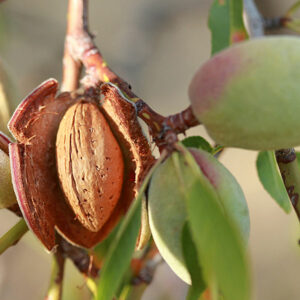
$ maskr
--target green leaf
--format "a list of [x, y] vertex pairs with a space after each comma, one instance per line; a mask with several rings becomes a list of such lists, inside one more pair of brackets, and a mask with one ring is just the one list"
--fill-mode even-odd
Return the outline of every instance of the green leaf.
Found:
[[140, 189], [137, 197], [133, 202], [130, 207], [120, 226], [115, 238], [111, 244], [107, 253], [103, 267], [101, 270], [101, 274], [98, 286], [96, 298], [98, 300], [109, 300], [113, 298], [117, 291], [124, 275], [130, 264], [131, 258], [134, 251], [140, 227], [141, 217], [141, 201], [150, 179], [153, 173], [166, 156], [163, 154], [147, 175]]
[[[190, 176], [186, 176], [182, 172], [184, 168], [183, 162], [179, 163], [179, 172], [181, 172], [185, 190], [188, 218], [193, 238], [198, 252], [199, 260], [203, 269], [206, 281], [209, 285], [215, 282], [220, 289], [225, 299], [236, 300], [249, 300], [251, 292], [250, 275], [246, 252], [240, 233], [231, 220], [225, 213], [218, 195], [211, 184], [201, 172], [193, 158], [189, 152], [185, 149], [184, 154], [186, 162], [189, 166], [189, 173], [193, 173], [193, 181]], [[185, 177], [189, 178], [187, 183]]]
[[201, 149], [206, 151], [210, 153], [214, 150], [213, 149], [209, 142], [204, 139], [203, 137], [199, 136], [190, 136], [181, 141], [184, 146], [187, 147]]
[[140, 224], [140, 215], [141, 197], [138, 197], [133, 203], [129, 211], [126, 216], [122, 222], [121, 226], [115, 239], [111, 245], [102, 269], [99, 283], [98, 288], [97, 295], [96, 299], [103, 300], [112, 299], [121, 282], [123, 276], [130, 262], [132, 254], [134, 251], [135, 245], [139, 230]]
[[243, 17], [243, 0], [230, 0], [230, 43], [235, 43], [244, 40], [248, 38], [248, 34], [245, 27]]
[[291, 207], [290, 200], [278, 168], [274, 152], [272, 151], [264, 151], [259, 153], [256, 164], [259, 178], [262, 184], [265, 189], [270, 195], [279, 205], [283, 210], [287, 213], [291, 211]]
[[296, 152], [296, 156], [299, 167], [300, 165], [300, 152]]
[[[11, 174], [10, 161], [8, 156], [5, 152], [0, 149], [0, 209], [5, 208], [7, 208], [16, 203], [16, 198], [13, 187], [11, 178]], [[0, 134], [1, 136], [1, 131]]]
[[210, 10], [209, 20], [208, 24], [211, 31], [212, 51], [212, 55], [226, 48], [231, 44], [248, 38], [248, 34], [245, 28], [243, 17], [243, 0], [214, 0]]
[[111, 244], [115, 238], [119, 229], [120, 225], [121, 224], [118, 224], [109, 235], [107, 238], [95, 246], [93, 250], [91, 250], [92, 254], [100, 261], [102, 261], [106, 256], [109, 250]]
[[212, 150], [211, 154], [212, 153], [215, 157], [215, 155], [219, 155], [225, 148], [224, 146], [220, 145], [216, 145]]
[[229, 13], [230, 11], [229, 0], [214, 0], [214, 1], [211, 7], [209, 16], [208, 25], [211, 31], [211, 41], [212, 47], [211, 54], [213, 55], [218, 52], [228, 47], [230, 39], [230, 26]]
[[204, 291], [206, 287], [206, 283], [205, 283], [202, 275], [202, 271], [198, 259], [197, 250], [192, 239], [189, 227], [187, 221], [183, 227], [182, 234], [182, 249], [187, 269], [188, 269], [191, 277], [192, 285], [189, 290], [186, 300], [198, 300], [201, 295]]

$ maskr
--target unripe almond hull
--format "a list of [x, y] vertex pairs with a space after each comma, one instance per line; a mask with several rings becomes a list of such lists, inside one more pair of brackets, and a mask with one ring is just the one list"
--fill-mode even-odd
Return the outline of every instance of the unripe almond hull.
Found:
[[211, 137], [218, 143], [227, 146], [258, 150], [270, 150], [293, 147], [300, 144], [300, 124], [299, 120], [300, 110], [300, 87], [299, 83], [300, 73], [300, 39], [296, 37], [266, 37], [239, 43], [219, 53], [206, 62], [198, 71], [191, 82], [189, 93], [193, 110], [198, 119], [204, 124]]

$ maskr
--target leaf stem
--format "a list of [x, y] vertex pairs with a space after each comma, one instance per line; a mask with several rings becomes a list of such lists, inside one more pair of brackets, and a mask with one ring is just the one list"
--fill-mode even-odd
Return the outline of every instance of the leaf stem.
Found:
[[292, 5], [288, 10], [285, 15], [287, 17], [289, 17], [295, 13], [296, 13], [296, 12], [300, 7], [300, 1], [298, 1]]
[[264, 35], [264, 19], [257, 8], [256, 4], [255, 4], [254, 0], [244, 0], [244, 8], [246, 13], [247, 21], [247, 22], [249, 26], [249, 32], [252, 37], [259, 37]]
[[52, 266], [51, 277], [49, 286], [47, 294], [45, 298], [45, 300], [61, 300], [62, 298], [63, 279], [64, 273], [65, 259], [60, 251], [57, 251], [53, 256]]
[[28, 228], [24, 219], [22, 219], [6, 233], [0, 238], [0, 255], [5, 252], [8, 248], [17, 244], [17, 243], [21, 238], [28, 230]]
[[81, 17], [81, 12], [83, 8], [83, 1], [78, 0], [74, 1], [69, 1], [67, 19], [67, 29], [65, 41], [65, 47], [63, 61], [63, 69], [62, 84], [61, 91], [72, 91], [76, 90], [79, 86], [79, 81], [82, 65], [82, 63], [78, 60], [74, 59], [70, 52], [68, 38], [73, 35], [77, 32], [77, 30], [87, 25], [81, 23], [84, 21]]
[[58, 248], [59, 250], [65, 258], [69, 258], [80, 272], [89, 277], [94, 278], [98, 276], [99, 272], [99, 267], [94, 263], [93, 258], [87, 251], [79, 247], [77, 247], [71, 244], [67, 241], [58, 235], [57, 236], [57, 241], [59, 246]]

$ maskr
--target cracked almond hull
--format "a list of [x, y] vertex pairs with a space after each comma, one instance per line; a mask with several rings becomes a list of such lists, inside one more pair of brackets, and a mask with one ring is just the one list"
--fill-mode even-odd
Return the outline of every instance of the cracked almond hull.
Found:
[[[62, 118], [68, 108], [79, 99], [67, 92], [56, 96], [58, 85], [55, 80], [51, 79], [42, 84], [27, 97], [16, 110], [9, 124], [9, 128], [18, 142], [10, 146], [10, 154], [13, 182], [19, 205], [28, 224], [31, 229], [46, 247], [50, 251], [56, 246], [55, 235], [55, 229], [72, 243], [87, 248], [91, 248], [105, 238], [115, 226], [119, 219], [127, 210], [136, 193], [139, 184], [148, 168], [154, 160], [147, 141], [142, 132], [137, 120], [124, 125], [128, 119], [135, 111], [134, 106], [124, 107], [124, 102], [115, 94], [110, 92], [105, 94], [107, 101], [101, 107], [103, 113], [109, 122], [113, 132], [121, 147], [125, 162], [124, 183], [120, 198], [110, 217], [99, 231], [93, 232], [87, 229], [79, 222], [67, 203], [59, 183], [56, 166], [55, 144], [58, 128]], [[135, 128], [125, 129], [127, 125], [138, 126]]]

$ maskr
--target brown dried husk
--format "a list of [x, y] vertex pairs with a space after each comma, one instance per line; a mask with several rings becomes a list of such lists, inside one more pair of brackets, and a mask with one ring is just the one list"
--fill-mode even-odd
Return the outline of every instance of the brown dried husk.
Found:
[[18, 142], [10, 145], [10, 154], [13, 182], [19, 205], [30, 228], [49, 250], [52, 250], [56, 243], [55, 238], [55, 228], [68, 240], [72, 243], [83, 247], [90, 248], [105, 238], [116, 224], [121, 216], [126, 212], [137, 191], [139, 185], [149, 167], [153, 161], [149, 145], [136, 118], [136, 114], [134, 106], [123, 99], [116, 90], [108, 85], [102, 87], [102, 91], [105, 97], [101, 110], [110, 125], [123, 153], [125, 168], [123, 189], [119, 200], [109, 219], [98, 232], [92, 232], [83, 227], [67, 204], [59, 183], [56, 167], [55, 144], [57, 131], [61, 120], [67, 109], [79, 99], [75, 94], [65, 93], [56, 96], [58, 85], [57, 81], [50, 79], [42, 84], [35, 90], [19, 105], [8, 126]]
[[[125, 160], [125, 167], [126, 173], [124, 176], [126, 179], [122, 197], [123, 209], [127, 210], [131, 202], [127, 199], [133, 199], [137, 193], [140, 185], [150, 167], [154, 164], [155, 160], [151, 153], [151, 152], [148, 142], [144, 136], [136, 115], [137, 115], [135, 106], [124, 97], [118, 87], [110, 83], [105, 83], [101, 85], [101, 93], [103, 97], [101, 100], [101, 110], [109, 122], [113, 131], [121, 146]], [[142, 249], [147, 243], [151, 236], [148, 222], [146, 205], [142, 206], [141, 223], [141, 227], [136, 246], [137, 249]], [[116, 114], [120, 115], [118, 119], [114, 118]], [[118, 111], [120, 107], [122, 107], [122, 112]], [[144, 196], [144, 204], [146, 200]]]

